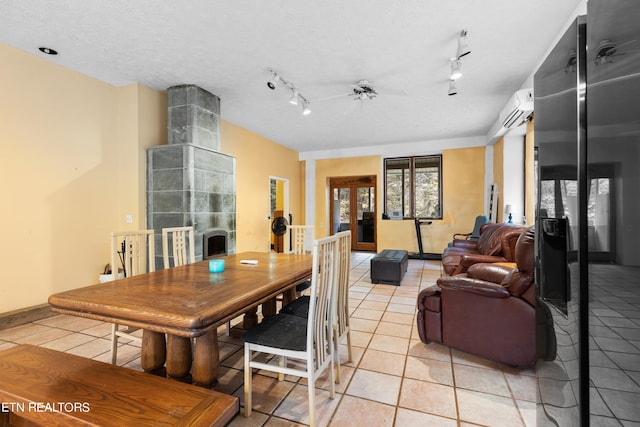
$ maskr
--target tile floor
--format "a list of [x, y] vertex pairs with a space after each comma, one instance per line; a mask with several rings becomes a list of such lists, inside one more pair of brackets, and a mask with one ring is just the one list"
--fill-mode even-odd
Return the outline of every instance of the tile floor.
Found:
[[[536, 377], [534, 370], [518, 370], [436, 344], [425, 345], [419, 339], [415, 321], [417, 293], [423, 288], [433, 285], [440, 274], [439, 262], [410, 260], [409, 267], [401, 286], [373, 285], [369, 278], [370, 253], [353, 253], [350, 280], [350, 299], [352, 338], [354, 361], [347, 363], [346, 345], [341, 345], [342, 381], [336, 388], [336, 398], [330, 400], [326, 378], [317, 382], [316, 401], [318, 422], [320, 426], [477, 426], [535, 426]], [[110, 361], [109, 342], [110, 324], [60, 314], [36, 322], [0, 331], [0, 350], [22, 343], [28, 343], [71, 353], [106, 362]], [[240, 414], [231, 421], [230, 426], [286, 426], [309, 425], [306, 380], [288, 376], [282, 383], [269, 373], [254, 375], [253, 413], [249, 419]], [[243, 352], [239, 340], [225, 337], [224, 327], [219, 330], [221, 371], [216, 390], [239, 396], [243, 405]], [[139, 348], [133, 344], [124, 344], [118, 352], [118, 364], [140, 371]]]

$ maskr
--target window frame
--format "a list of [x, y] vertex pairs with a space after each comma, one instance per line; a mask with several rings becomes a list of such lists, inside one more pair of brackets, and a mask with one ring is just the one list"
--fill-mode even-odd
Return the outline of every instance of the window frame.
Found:
[[435, 216], [419, 216], [418, 219], [433, 220], [441, 220], [443, 217], [443, 189], [442, 179], [443, 173], [442, 154], [437, 155], [404, 156], [385, 158], [383, 160], [384, 186], [383, 191], [384, 210], [387, 215], [388, 201], [387, 193], [388, 163], [394, 161], [408, 161], [408, 167], [410, 180], [409, 185], [410, 196], [409, 198], [408, 217], [406, 214], [408, 209], [404, 209], [405, 205], [404, 198], [404, 184], [402, 190], [403, 219], [412, 219], [416, 218], [416, 205], [415, 201], [416, 193], [416, 175], [415, 166], [418, 159], [437, 159], [438, 167], [438, 193], [439, 215]]

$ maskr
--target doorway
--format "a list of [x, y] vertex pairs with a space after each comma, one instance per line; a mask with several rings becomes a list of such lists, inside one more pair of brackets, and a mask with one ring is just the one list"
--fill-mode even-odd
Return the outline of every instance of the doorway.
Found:
[[268, 222], [269, 226], [268, 237], [269, 235], [269, 244], [270, 250], [277, 252], [289, 252], [290, 246], [288, 237], [288, 231], [283, 234], [274, 232], [273, 221], [283, 221], [277, 218], [284, 218], [289, 225], [291, 221], [289, 214], [289, 182], [286, 178], [272, 177], [269, 180], [270, 201]]
[[377, 251], [376, 236], [376, 175], [370, 176], [338, 177], [330, 178], [330, 213], [331, 235], [344, 230], [351, 230], [352, 234], [351, 250]]

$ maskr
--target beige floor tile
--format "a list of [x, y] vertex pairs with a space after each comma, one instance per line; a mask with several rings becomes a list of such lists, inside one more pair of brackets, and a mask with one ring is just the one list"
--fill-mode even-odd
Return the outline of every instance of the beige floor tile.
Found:
[[406, 378], [403, 381], [400, 397], [399, 406], [410, 409], [450, 418], [456, 418], [457, 415], [454, 388], [449, 386]]
[[392, 375], [402, 376], [405, 366], [406, 356], [402, 354], [398, 354], [381, 351], [369, 348], [364, 354], [359, 364], [358, 368], [384, 373]]
[[453, 386], [453, 375], [451, 365], [451, 363], [430, 359], [408, 356], [404, 375], [405, 377], [425, 381], [451, 386]]
[[412, 356], [450, 362], [452, 359], [449, 347], [433, 342], [426, 344], [418, 340], [412, 339], [410, 342], [409, 350], [408, 354]]
[[390, 303], [395, 304], [401, 304], [405, 305], [414, 306], [416, 305], [416, 299], [412, 297], [403, 296], [399, 296], [397, 291], [391, 299]]
[[515, 427], [524, 425], [523, 421], [520, 416], [520, 413], [515, 403], [511, 398], [473, 391], [461, 389], [457, 389], [457, 398], [460, 415], [461, 420], [483, 425], [496, 426], [504, 426]]
[[15, 338], [14, 342], [21, 344], [41, 345], [50, 341], [67, 336], [74, 333], [74, 332], [68, 330], [48, 327], [46, 327], [46, 330], [42, 330], [34, 334], [27, 335]]
[[412, 326], [408, 325], [381, 321], [379, 324], [375, 332], [376, 334], [387, 335], [405, 338], [410, 338], [411, 334]]
[[505, 373], [505, 376], [513, 397], [517, 400], [532, 402], [536, 402], [536, 389], [537, 381], [535, 377], [526, 375], [517, 375], [510, 373]]
[[415, 314], [416, 310], [416, 305], [412, 305], [398, 304], [390, 303], [387, 308], [387, 312], [398, 313], [404, 313], [412, 316]]
[[481, 368], [473, 366], [457, 364], [453, 363], [456, 386], [459, 388], [481, 392], [494, 394], [510, 398], [511, 394], [505, 378], [503, 372], [495, 369]]
[[[310, 423], [308, 386], [297, 384], [273, 413], [275, 416], [303, 424], [308, 424]], [[331, 417], [337, 408], [341, 395], [336, 393], [334, 398], [330, 399], [330, 392], [316, 388], [315, 393], [315, 412], [317, 426], [327, 426]]]
[[[296, 384], [288, 381], [279, 381], [275, 378], [257, 374], [253, 375], [252, 386], [252, 410], [268, 414], [271, 414], [284, 399]], [[242, 387], [233, 394], [239, 398], [241, 406], [244, 407], [244, 392]]]
[[359, 304], [358, 308], [361, 309], [376, 310], [383, 311], [386, 309], [388, 304], [384, 302], [371, 301], [364, 300]]
[[253, 411], [250, 417], [244, 417], [243, 410], [241, 407], [239, 414], [228, 424], [228, 427], [262, 427], [269, 418], [269, 415], [265, 414], [255, 411]]
[[415, 324], [415, 316], [411, 314], [392, 312], [386, 311], [380, 320], [387, 322], [395, 323], [399, 323], [409, 325]]
[[352, 346], [359, 347], [367, 347], [373, 335], [372, 333], [357, 331], [353, 331], [352, 330], [351, 335]]
[[78, 333], [74, 333], [46, 342], [40, 346], [61, 351], [67, 351], [73, 348], [91, 341], [96, 339], [95, 337]]
[[536, 412], [536, 403], [529, 401], [516, 400], [516, 403], [519, 410], [522, 418], [526, 427], [536, 427], [537, 423], [536, 418], [537, 417]]
[[365, 298], [365, 300], [369, 301], [373, 301], [389, 303], [391, 299], [391, 296], [386, 294], [373, 293], [369, 293]]
[[356, 424], [360, 426], [374, 426], [379, 427], [394, 426], [394, 421], [395, 407], [393, 406], [356, 397], [345, 395], [342, 399], [330, 424], [331, 427], [352, 427]]
[[363, 309], [357, 308], [359, 309], [355, 310], [352, 316], [353, 317], [371, 320], [380, 320], [385, 312], [381, 310], [375, 310]]
[[26, 337], [44, 332], [45, 333], [51, 330], [51, 328], [45, 325], [41, 325], [33, 323], [26, 324], [7, 329], [0, 330], [0, 340], [8, 341], [13, 342], [17, 342], [17, 340], [26, 338]]
[[70, 330], [75, 332], [79, 332], [104, 323], [99, 321], [80, 317], [61, 314], [36, 321], [33, 323]]
[[361, 369], [357, 369], [345, 394], [349, 395], [364, 398], [391, 405], [396, 405], [398, 400], [398, 394], [400, 389], [401, 377]]
[[[93, 340], [86, 343], [80, 345], [69, 350], [68, 353], [74, 354], [83, 357], [91, 359], [107, 352], [110, 356], [111, 343], [109, 340], [100, 338], [94, 338]], [[138, 354], [139, 356], [139, 349]]]
[[396, 286], [392, 285], [380, 284], [375, 284], [370, 292], [370, 294], [377, 294], [381, 295], [392, 296], [395, 291], [396, 287]]
[[407, 338], [396, 337], [385, 335], [374, 334], [370, 342], [369, 347], [371, 349], [379, 350], [384, 351], [406, 355], [409, 343], [409, 339]]
[[293, 421], [273, 416], [272, 415], [264, 425], [264, 427], [297, 427], [299, 426], [302, 427], [307, 425], [294, 422]]
[[359, 331], [373, 333], [376, 329], [380, 321], [374, 320], [363, 319], [352, 317], [350, 319], [350, 327], [352, 331]]
[[411, 410], [403, 408], [398, 408], [396, 418], [395, 425], [399, 427], [457, 427], [457, 421], [453, 419]]

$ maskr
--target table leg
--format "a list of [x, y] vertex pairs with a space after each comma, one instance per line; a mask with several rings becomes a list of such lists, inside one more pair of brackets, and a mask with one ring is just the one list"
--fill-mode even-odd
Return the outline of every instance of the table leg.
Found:
[[204, 335], [196, 337], [195, 342], [193, 366], [192, 374], [195, 385], [208, 388], [217, 381], [219, 370], [219, 352], [217, 331], [215, 330]]
[[251, 328], [257, 324], [257, 318], [258, 320], [257, 312], [257, 308], [248, 311], [244, 314], [242, 327], [245, 331]]
[[191, 339], [168, 334], [167, 339], [167, 355], [166, 366], [167, 376], [178, 380], [183, 379], [188, 376], [191, 369], [192, 359]]
[[295, 287], [287, 290], [283, 293], [283, 306], [288, 304], [293, 301], [297, 298]]
[[262, 305], [262, 311], [263, 317], [267, 318], [275, 315], [277, 311], [277, 303], [276, 298], [269, 299], [271, 300], [265, 301]]
[[141, 366], [145, 372], [151, 372], [163, 368], [166, 358], [166, 347], [165, 334], [163, 333], [155, 332], [143, 329], [141, 353]]

